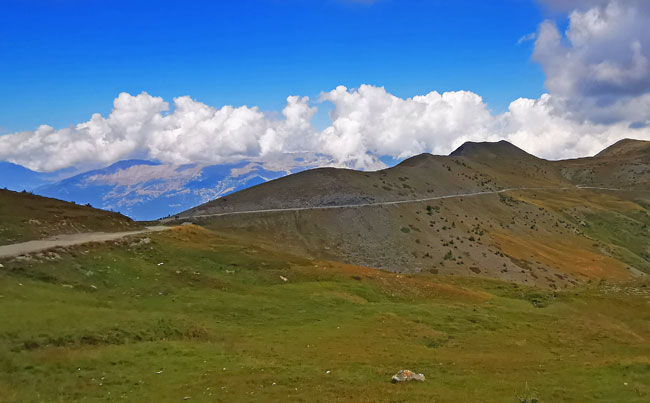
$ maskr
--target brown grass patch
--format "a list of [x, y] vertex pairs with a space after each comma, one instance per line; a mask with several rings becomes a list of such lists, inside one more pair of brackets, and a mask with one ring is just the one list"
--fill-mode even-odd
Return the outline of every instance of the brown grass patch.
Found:
[[491, 234], [500, 249], [506, 254], [520, 260], [529, 260], [531, 256], [540, 261], [563, 272], [582, 275], [589, 278], [619, 280], [629, 279], [630, 275], [627, 271], [625, 265], [621, 262], [593, 251], [581, 240], [575, 238], [572, 243], [566, 242], [568, 238], [559, 239], [546, 236], [533, 239], [527, 236], [517, 236], [510, 234], [495, 232]]
[[432, 276], [426, 275], [408, 275], [398, 274], [367, 267], [331, 262], [317, 262], [318, 270], [326, 271], [330, 273], [340, 275], [343, 277], [358, 276], [362, 278], [362, 281], [368, 281], [382, 289], [385, 292], [395, 296], [406, 297], [439, 298], [468, 301], [481, 302], [492, 298], [492, 294], [463, 288], [453, 285], [437, 282], [431, 280]]

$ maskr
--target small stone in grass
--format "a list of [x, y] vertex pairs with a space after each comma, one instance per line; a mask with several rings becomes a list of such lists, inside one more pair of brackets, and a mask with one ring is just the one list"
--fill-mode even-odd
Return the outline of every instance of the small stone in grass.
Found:
[[415, 373], [409, 370], [401, 370], [392, 377], [392, 383], [395, 383], [409, 381], [425, 381], [425, 376], [422, 374]]

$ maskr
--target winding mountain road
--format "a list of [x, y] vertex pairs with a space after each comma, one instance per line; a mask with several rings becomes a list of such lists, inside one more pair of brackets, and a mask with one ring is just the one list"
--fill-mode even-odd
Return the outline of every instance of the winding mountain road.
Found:
[[[167, 222], [187, 220], [194, 218], [200, 218], [278, 212], [288, 212], [310, 210], [319, 210], [352, 208], [403, 204], [455, 198], [470, 197], [493, 194], [498, 194], [512, 191], [531, 190], [561, 190], [578, 189], [620, 191], [626, 191], [624, 189], [577, 186], [575, 187], [559, 187], [555, 188], [543, 187], [522, 187], [480, 192], [462, 193], [424, 198], [354, 204], [327, 206], [319, 206], [284, 208], [252, 210], [198, 215], [160, 220], [163, 224]], [[78, 245], [91, 242], [107, 242], [129, 236], [166, 230], [172, 227], [162, 225], [149, 227], [143, 230], [124, 232], [106, 233], [100, 232], [59, 235], [53, 238], [0, 246], [0, 258], [4, 258], [38, 252], [58, 247], [64, 247]]]
[[340, 205], [298, 207], [252, 210], [206, 214], [202, 214], [187, 216], [181, 216], [177, 219], [174, 218], [164, 219], [160, 222], [166, 222], [182, 220], [188, 220], [194, 218], [200, 218], [263, 213], [276, 212], [287, 212], [309, 210], [316, 210], [337, 209], [389, 205], [394, 205], [445, 199], [477, 196], [503, 193], [511, 191], [532, 190], [563, 190], [578, 189], [597, 190], [620, 191], [626, 191], [624, 189], [592, 187], [579, 185], [574, 187], [522, 187], [510, 188], [492, 191], [462, 193], [424, 198], [364, 203]]

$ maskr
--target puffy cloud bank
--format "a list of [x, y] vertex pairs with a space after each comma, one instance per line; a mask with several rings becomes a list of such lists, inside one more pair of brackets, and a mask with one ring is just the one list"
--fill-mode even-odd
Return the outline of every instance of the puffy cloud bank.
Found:
[[405, 99], [398, 98], [377, 87], [363, 86], [351, 91], [341, 87], [322, 95], [323, 99], [331, 101], [335, 106], [332, 116], [332, 125], [318, 135], [324, 151], [336, 161], [360, 168], [371, 166], [372, 156], [388, 155], [398, 159], [424, 152], [447, 154], [466, 141], [496, 141], [505, 139], [538, 156], [551, 159], [568, 158], [595, 154], [606, 146], [626, 137], [650, 139], [650, 130], [646, 128], [630, 128], [630, 122], [624, 121], [606, 124], [575, 120], [570, 112], [558, 108], [553, 96], [546, 94], [537, 99], [519, 99], [511, 103], [507, 112], [496, 116], [490, 113], [486, 105], [476, 93], [462, 91], [442, 93], [432, 92], [426, 95]]
[[546, 75], [546, 85], [558, 107], [572, 112], [572, 118], [580, 120], [589, 120], [607, 123], [626, 120], [637, 122], [637, 126], [648, 123], [650, 102], [650, 0], [593, 0], [589, 1], [575, 0], [544, 0], [551, 7], [575, 7], [569, 16], [569, 26], [564, 34], [560, 33], [555, 23], [548, 21], [541, 24], [538, 32], [533, 59], [540, 63]]
[[492, 115], [479, 95], [464, 91], [428, 94], [405, 99], [394, 96], [381, 87], [364, 85], [357, 89], [338, 88], [323, 94], [321, 98], [334, 104], [331, 126], [319, 132], [310, 123], [316, 107], [310, 106], [307, 98], [289, 97], [281, 119], [270, 118], [256, 108], [226, 106], [215, 108], [185, 97], [176, 98], [171, 113], [167, 103], [160, 98], [144, 93], [134, 96], [124, 93], [115, 99], [113, 112], [106, 118], [96, 114], [88, 121], [58, 131], [48, 126], [41, 126], [37, 130], [0, 136], [0, 160], [7, 160], [38, 171], [51, 171], [71, 166], [86, 167], [103, 166], [127, 158], [147, 158], [173, 164], [196, 163], [215, 164], [238, 161], [243, 159], [272, 160], [286, 153], [317, 153], [328, 157], [332, 164], [362, 169], [377, 169], [383, 166], [377, 157], [403, 158], [424, 152], [446, 154], [466, 141], [494, 141], [505, 139], [538, 156], [549, 158], [564, 158], [589, 155], [622, 138], [629, 137], [650, 139], [649, 127], [630, 128], [631, 121], [604, 124], [575, 120], [568, 111], [559, 110], [551, 95], [544, 95], [538, 99], [519, 99], [511, 103], [508, 111], [500, 115]]
[[5, 159], [39, 171], [49, 171], [77, 165], [105, 165], [122, 159], [137, 157], [156, 159], [166, 163], [180, 164], [196, 162], [216, 163], [229, 162], [252, 156], [266, 155], [275, 152], [291, 152], [296, 147], [310, 148], [304, 141], [313, 138], [310, 121], [315, 109], [308, 106], [306, 98], [289, 97], [283, 112], [285, 119], [279, 120], [269, 119], [256, 108], [224, 106], [218, 109], [193, 100], [188, 96], [175, 98], [173, 112], [169, 113], [170, 105], [161, 98], [144, 93], [134, 96], [122, 92], [114, 101], [113, 110], [107, 118], [95, 113], [89, 121], [69, 128], [57, 130], [45, 125], [34, 131], [23, 132], [0, 136], [0, 160]]
[[[537, 33], [533, 57], [546, 72], [548, 93], [537, 99], [517, 99], [504, 114], [492, 114], [479, 95], [465, 91], [428, 94], [405, 99], [394, 96], [381, 87], [363, 85], [357, 89], [338, 87], [324, 94], [313, 104], [307, 97], [289, 96], [281, 118], [274, 118], [253, 107], [211, 107], [185, 96], [173, 99], [173, 108], [161, 98], [144, 93], [135, 96], [125, 93], [119, 95], [109, 116], [93, 115], [89, 121], [59, 130], [44, 125], [32, 131], [0, 135], [0, 158], [40, 171], [50, 171], [68, 167], [97, 167], [128, 158], [148, 158], [171, 164], [200, 163], [218, 164], [246, 159], [265, 160], [286, 160], [286, 153], [315, 153], [325, 157], [331, 164], [362, 169], [382, 168], [379, 156], [402, 158], [424, 152], [445, 154], [466, 141], [493, 141], [505, 139], [538, 156], [553, 159], [592, 155], [615, 141], [627, 137], [650, 139], [650, 29], [650, 2], [643, 0], [562, 1], [544, 0], [548, 5], [556, 7], [571, 5], [570, 23], [565, 33], [561, 33], [552, 21], [542, 22]], [[331, 126], [320, 132], [310, 124], [319, 102], [332, 102]]]

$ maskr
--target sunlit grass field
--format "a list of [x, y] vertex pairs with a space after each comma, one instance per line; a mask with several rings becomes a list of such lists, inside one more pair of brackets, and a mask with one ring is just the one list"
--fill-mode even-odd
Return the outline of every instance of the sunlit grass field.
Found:
[[[86, 245], [22, 260], [4, 260], [0, 272], [0, 402], [206, 401], [399, 402], [531, 402], [648, 402], [650, 398], [650, 288], [643, 282], [620, 284], [599, 282], [562, 292], [544, 291], [499, 281], [428, 275], [401, 275], [291, 255], [272, 245], [250, 245], [246, 239], [225, 237], [198, 227], [185, 225], [166, 232], [133, 237], [114, 243]], [[402, 368], [426, 374], [424, 383], [391, 384], [391, 376]]]

